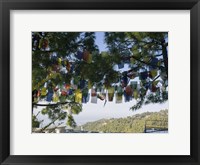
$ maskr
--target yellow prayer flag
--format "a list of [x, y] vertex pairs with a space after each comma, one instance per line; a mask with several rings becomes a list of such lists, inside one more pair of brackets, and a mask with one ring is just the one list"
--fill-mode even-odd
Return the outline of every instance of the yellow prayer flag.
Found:
[[47, 92], [45, 87], [44, 86], [41, 90], [41, 96], [46, 96]]
[[59, 98], [57, 94], [55, 93], [54, 92], [53, 98], [53, 102], [58, 102], [59, 100]]
[[75, 92], [75, 102], [80, 103], [82, 103], [82, 93], [78, 88]]

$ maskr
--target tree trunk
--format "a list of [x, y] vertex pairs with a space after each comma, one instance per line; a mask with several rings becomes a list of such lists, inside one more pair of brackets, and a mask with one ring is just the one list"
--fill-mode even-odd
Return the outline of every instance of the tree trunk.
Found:
[[168, 79], [168, 58], [167, 45], [164, 40], [162, 43], [162, 50], [164, 62], [165, 69], [166, 71], [167, 77]]

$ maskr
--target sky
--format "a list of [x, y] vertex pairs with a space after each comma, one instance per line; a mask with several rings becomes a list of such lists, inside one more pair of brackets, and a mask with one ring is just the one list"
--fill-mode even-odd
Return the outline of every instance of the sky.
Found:
[[97, 46], [98, 45], [100, 51], [104, 51], [107, 50], [106, 45], [104, 42], [104, 32], [97, 32], [95, 33], [96, 37], [96, 38], [95, 42]]
[[[99, 100], [98, 98], [97, 104], [91, 103], [90, 104], [90, 99], [87, 104], [83, 104], [83, 110], [77, 115], [73, 115], [74, 118], [78, 126], [79, 125], [98, 120], [105, 118], [105, 119], [114, 118], [118, 118], [130, 116], [140, 113], [147, 112], [156, 112], [161, 110], [168, 109], [168, 101], [162, 104], [151, 104], [142, 106], [142, 108], [136, 111], [131, 111], [130, 109], [136, 102], [134, 99], [129, 102], [124, 102], [116, 104], [115, 101], [115, 96], [112, 103], [107, 101], [106, 105], [104, 107], [104, 101]], [[104, 32], [96, 32], [96, 39], [95, 43], [99, 46], [99, 50], [101, 51], [105, 51], [106, 49], [106, 45], [104, 42]], [[42, 119], [45, 119], [44, 123], [40, 126], [42, 127], [49, 123], [48, 116], [46, 115], [39, 115], [38, 117]], [[34, 113], [37, 114], [38, 111], [42, 109], [40, 106]], [[128, 69], [128, 65], [126, 66], [125, 64], [125, 67], [121, 70], [123, 71], [127, 69]], [[65, 120], [64, 125], [66, 122]]]

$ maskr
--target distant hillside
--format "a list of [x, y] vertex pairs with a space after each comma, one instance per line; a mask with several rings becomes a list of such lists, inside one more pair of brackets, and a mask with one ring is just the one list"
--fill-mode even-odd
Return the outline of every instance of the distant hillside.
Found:
[[[110, 119], [103, 119], [93, 122], [89, 122], [83, 125], [82, 125], [82, 129], [84, 129], [86, 131], [93, 131], [109, 133], [120, 132], [129, 133], [140, 133], [144, 132], [145, 122], [146, 120], [146, 125], [152, 126], [152, 124], [155, 128], [159, 128], [161, 126], [166, 128], [167, 130], [168, 128], [168, 110], [162, 110], [158, 112], [146, 112], [141, 114], [137, 114], [133, 116], [125, 118], [121, 118], [115, 119], [114, 118]], [[77, 129], [80, 129], [81, 127], [80, 125]]]

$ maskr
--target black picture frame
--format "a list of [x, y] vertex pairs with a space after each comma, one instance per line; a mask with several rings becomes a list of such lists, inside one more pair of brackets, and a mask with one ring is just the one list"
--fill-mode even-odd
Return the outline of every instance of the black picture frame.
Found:
[[[200, 79], [200, 68], [198, 64], [200, 61], [199, 55], [200, 47], [200, 4], [199, 0], [125, 0], [71, 0], [60, 0], [56, 1], [50, 0], [0, 0], [0, 74], [0, 160], [1, 164], [55, 164], [141, 164], [139, 165], [148, 164], [169, 164], [173, 165], [178, 164], [196, 165], [200, 164], [200, 141], [199, 143], [200, 135], [200, 116], [198, 98], [200, 91], [199, 85]], [[75, 155], [71, 156], [49, 156], [45, 155], [41, 156], [10, 155], [10, 38], [10, 10], [70, 10], [75, 9], [79, 10], [90, 9], [100, 10], [101, 9], [105, 10], [109, 9], [113, 10], [117, 9], [132, 10], [190, 10], [190, 22], [191, 20], [190, 30], [191, 44], [190, 42], [191, 54], [191, 66], [190, 70], [191, 74], [190, 79], [190, 97], [190, 107], [191, 117], [190, 136], [191, 156], [186, 156], [182, 155], [176, 156], [173, 155], [163, 156], [150, 155], [146, 156], [102, 156], [88, 156], [84, 155], [78, 156]]]

